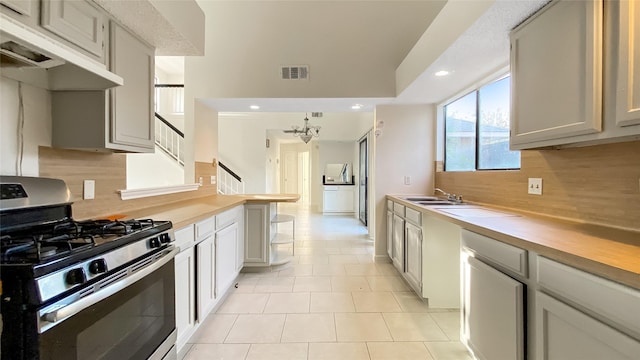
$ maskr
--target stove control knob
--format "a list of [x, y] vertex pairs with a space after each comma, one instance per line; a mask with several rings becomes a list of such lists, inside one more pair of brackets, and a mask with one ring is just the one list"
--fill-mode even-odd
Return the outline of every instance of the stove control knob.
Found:
[[152, 248], [159, 248], [162, 244], [159, 238], [158, 237], [154, 237], [149, 240], [149, 246]]
[[72, 269], [66, 273], [66, 277], [65, 279], [67, 284], [70, 285], [76, 285], [81, 284], [87, 281], [84, 269], [80, 268], [74, 268], [76, 269]]
[[107, 265], [105, 259], [100, 258], [95, 260], [91, 261], [89, 265], [89, 272], [94, 275], [96, 275], [107, 272]]
[[171, 239], [168, 233], [163, 233], [159, 235], [159, 236], [161, 243], [165, 244], [171, 242]]

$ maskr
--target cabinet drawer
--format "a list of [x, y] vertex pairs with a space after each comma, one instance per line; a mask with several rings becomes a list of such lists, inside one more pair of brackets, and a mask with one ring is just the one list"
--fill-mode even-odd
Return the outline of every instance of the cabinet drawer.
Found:
[[461, 233], [462, 239], [462, 244], [467, 248], [479, 256], [506, 270], [509, 270], [517, 274], [527, 278], [527, 251], [485, 236], [471, 232], [463, 229]]
[[236, 222], [239, 215], [238, 208], [231, 209], [216, 215], [215, 218], [215, 229], [220, 230]]
[[394, 213], [400, 216], [404, 217], [405, 215], [405, 206], [398, 203], [393, 203], [393, 209]]
[[195, 224], [195, 233], [196, 241], [200, 241], [210, 235], [214, 233], [215, 230], [216, 218], [217, 217], [213, 216]]
[[408, 222], [415, 224], [413, 225], [421, 226], [422, 224], [422, 216], [421, 212], [418, 211], [410, 208], [405, 208], [406, 215], [405, 217]]
[[572, 303], [577, 304], [596, 313], [633, 332], [636, 336], [640, 336], [640, 291], [579, 270], [543, 257], [538, 257], [538, 283], [542, 289], [546, 290]]
[[181, 252], [193, 246], [195, 240], [194, 231], [194, 226], [193, 224], [174, 231], [175, 241], [175, 246], [179, 247]]

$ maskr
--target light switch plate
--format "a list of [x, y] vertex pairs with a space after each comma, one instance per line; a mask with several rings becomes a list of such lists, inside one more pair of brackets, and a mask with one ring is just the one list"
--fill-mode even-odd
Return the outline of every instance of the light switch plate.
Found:
[[528, 181], [528, 194], [541, 195], [542, 195], [542, 178], [529, 178]]
[[210, 184], [212, 185], [216, 184], [216, 176], [212, 175], [211, 177], [210, 175]]
[[94, 199], [95, 197], [95, 180], [84, 180], [83, 189], [83, 199], [87, 200], [90, 199]]
[[410, 185], [411, 183], [411, 177], [409, 176], [405, 176], [404, 179], [404, 184], [406, 185]]

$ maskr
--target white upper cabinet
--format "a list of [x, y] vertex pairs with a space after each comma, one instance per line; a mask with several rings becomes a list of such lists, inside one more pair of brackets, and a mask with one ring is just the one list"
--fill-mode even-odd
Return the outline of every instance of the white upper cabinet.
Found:
[[587, 0], [583, 1], [555, 0], [511, 32], [512, 107], [510, 144], [512, 149], [532, 149], [553, 146], [583, 146], [605, 143], [637, 140], [640, 135], [640, 73], [638, 65], [640, 58], [640, 25], [640, 4], [638, 0], [618, 1]]
[[125, 85], [111, 89], [111, 140], [113, 147], [122, 150], [130, 150], [144, 152], [154, 152], [154, 120], [153, 116], [154, 96], [153, 86], [154, 82], [154, 49], [146, 45], [116, 23], [111, 22], [111, 54], [110, 58], [112, 71], [125, 79]]
[[84, 150], [107, 150], [127, 152], [154, 152], [155, 140], [153, 113], [153, 95], [154, 49], [139, 40], [121, 26], [111, 21], [110, 67], [112, 71], [124, 79], [124, 85], [105, 91], [52, 91], [52, 107], [53, 129], [52, 143], [54, 147]]
[[511, 34], [511, 65], [512, 87], [511, 141], [512, 149], [520, 149], [529, 148], [528, 144], [542, 141], [598, 132], [602, 130], [602, 57], [603, 1], [553, 1], [530, 19], [515, 29]]
[[617, 82], [616, 123], [620, 126], [627, 126], [640, 124], [640, 1], [636, 0], [616, 2], [619, 7], [618, 32], [619, 39], [617, 43], [620, 48], [618, 53], [617, 70]]
[[100, 59], [104, 58], [104, 43], [105, 15], [95, 7], [89, 1], [65, 0], [42, 1], [42, 12], [41, 21], [44, 28], [85, 50]]

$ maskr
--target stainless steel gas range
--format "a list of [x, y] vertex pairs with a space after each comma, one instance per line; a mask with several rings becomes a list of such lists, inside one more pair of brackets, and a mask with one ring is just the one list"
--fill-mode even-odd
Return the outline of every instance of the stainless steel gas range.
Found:
[[177, 251], [173, 245], [174, 237], [171, 222], [146, 219], [121, 221], [101, 220], [76, 221], [72, 218], [70, 193], [65, 183], [58, 179], [1, 176], [0, 181], [0, 275], [2, 282], [1, 308], [3, 324], [1, 354], [2, 360], [48, 359], [176, 359], [175, 302], [174, 257]]

